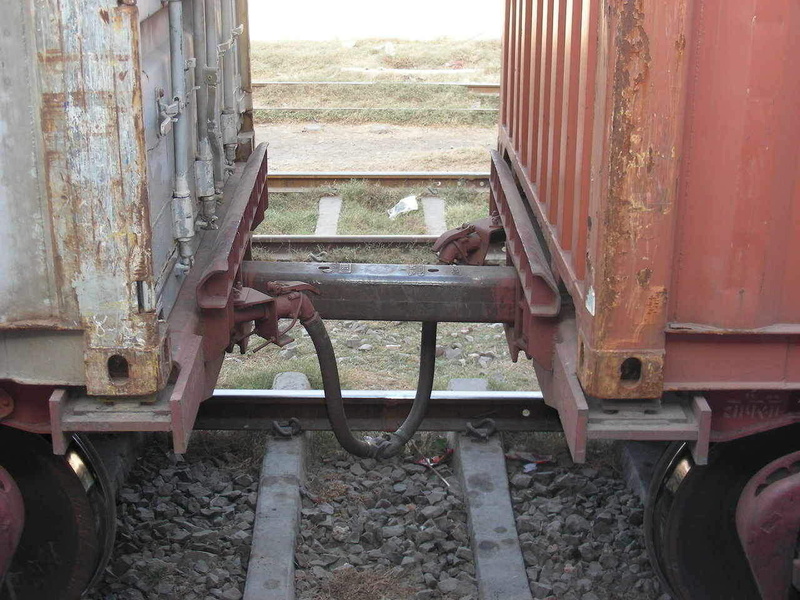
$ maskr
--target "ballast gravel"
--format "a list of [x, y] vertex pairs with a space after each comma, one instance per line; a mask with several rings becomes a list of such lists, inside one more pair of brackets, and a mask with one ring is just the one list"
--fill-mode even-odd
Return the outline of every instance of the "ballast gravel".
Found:
[[[669, 596], [661, 591], [660, 583], [650, 564], [641, 528], [644, 517], [644, 510], [639, 497], [628, 490], [622, 475], [609, 460], [616, 448], [611, 444], [603, 444], [584, 465], [574, 465], [563, 450], [557, 451], [552, 464], [542, 464], [533, 472], [523, 473], [524, 461], [506, 460], [518, 534], [533, 597], [537, 599], [561, 600], [669, 600]], [[537, 449], [537, 443], [528, 442], [529, 449]], [[539, 445], [538, 449], [547, 449], [547, 445]]]
[[296, 554], [296, 587], [299, 600], [382, 599], [444, 599], [477, 600], [477, 590], [464, 503], [456, 476], [448, 464], [436, 468], [449, 486], [435, 473], [407, 458], [397, 458], [380, 462], [339, 454], [334, 458], [323, 459], [309, 475], [308, 491], [303, 500], [301, 528]]
[[103, 579], [89, 597], [93, 600], [133, 600], [177, 598], [184, 600], [241, 600], [257, 497], [258, 474], [264, 443], [256, 434], [241, 432], [236, 434], [218, 433], [195, 433], [189, 452], [183, 458], [172, 454], [167, 436], [154, 435], [119, 493], [117, 538], [112, 557]]

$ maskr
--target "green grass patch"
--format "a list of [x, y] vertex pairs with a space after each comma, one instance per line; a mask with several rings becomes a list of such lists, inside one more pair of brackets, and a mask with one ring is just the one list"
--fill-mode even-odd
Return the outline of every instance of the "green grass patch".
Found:
[[330, 190], [321, 189], [310, 192], [284, 193], [271, 193], [269, 197], [269, 207], [262, 222], [255, 231], [256, 234], [275, 235], [290, 235], [313, 234], [316, 227], [319, 199], [328, 194]]
[[422, 205], [417, 211], [399, 216], [392, 221], [386, 212], [399, 201], [409, 195], [420, 195], [422, 189], [390, 188], [359, 180], [354, 180], [348, 183], [338, 186], [338, 191], [343, 200], [343, 204], [339, 222], [338, 232], [343, 235], [370, 234], [426, 234]]
[[470, 188], [463, 185], [453, 187], [441, 188], [438, 195], [445, 200], [445, 218], [448, 229], [452, 229], [469, 222], [489, 216], [489, 190]]
[[[417, 245], [388, 246], [377, 244], [367, 244], [356, 247], [342, 247], [332, 249], [320, 246], [313, 250], [289, 252], [292, 262], [312, 262], [351, 263], [400, 264], [433, 264], [437, 262], [437, 257], [431, 250], [429, 246]], [[253, 255], [255, 260], [270, 261], [277, 261], [279, 257], [260, 247], [253, 247]], [[281, 260], [286, 259], [281, 254]]]

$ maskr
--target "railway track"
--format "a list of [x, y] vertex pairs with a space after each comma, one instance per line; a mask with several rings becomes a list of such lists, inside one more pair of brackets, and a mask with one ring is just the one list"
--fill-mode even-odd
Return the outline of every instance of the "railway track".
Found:
[[[396, 599], [462, 598], [525, 600], [537, 598], [662, 598], [657, 580], [646, 557], [642, 535], [638, 528], [642, 512], [639, 501], [620, 478], [592, 466], [545, 465], [527, 475], [518, 463], [508, 460], [499, 435], [482, 439], [461, 433], [448, 435], [453, 461], [431, 469], [420, 468], [413, 458], [376, 463], [348, 457], [331, 459], [309, 477], [306, 467], [309, 448], [305, 436], [268, 440], [262, 468], [258, 505], [243, 600], [307, 599], [370, 577], [397, 590], [381, 597]], [[587, 500], [583, 490], [593, 490], [597, 501]]]
[[424, 185], [436, 188], [447, 186], [461, 185], [469, 187], [488, 189], [489, 179], [489, 172], [373, 172], [273, 172], [268, 174], [269, 190], [275, 193], [284, 192], [305, 191], [324, 186], [332, 186], [353, 180], [362, 180], [376, 183], [388, 187], [407, 187]]
[[[434, 494], [450, 501], [449, 505], [465, 511], [464, 527], [469, 533], [469, 542], [445, 539], [444, 547], [457, 545], [456, 554], [462, 569], [454, 576], [441, 576], [431, 590], [409, 588], [401, 593], [413, 593], [413, 598], [456, 597], [476, 591], [480, 599], [532, 600], [532, 596], [517, 533], [505, 470], [505, 458], [500, 440], [496, 436], [487, 440], [458, 434], [453, 437], [457, 480], [432, 469], [426, 476], [437, 489]], [[283, 600], [296, 597], [295, 551], [303, 524], [301, 514], [314, 519], [319, 513], [312, 505], [324, 505], [323, 514], [334, 510], [326, 499], [316, 497], [305, 490], [305, 440], [303, 435], [288, 439], [272, 438], [268, 442], [261, 473], [261, 482], [244, 593], [244, 600]], [[420, 506], [415, 524], [395, 524], [391, 517], [378, 529], [376, 546], [405, 548], [407, 535], [424, 534], [428, 520], [433, 523], [442, 517], [444, 510], [436, 499], [427, 507]], [[417, 567], [415, 556], [409, 554], [400, 559], [399, 564]], [[405, 494], [410, 484], [399, 482], [393, 487]], [[333, 554], [330, 564], [346, 561], [346, 556]], [[339, 537], [353, 534], [351, 530], [340, 532]], [[304, 561], [300, 564], [308, 570], [310, 564]], [[355, 568], [344, 564], [339, 569]], [[363, 532], [355, 541], [362, 542]], [[396, 462], [389, 468], [398, 469]]]
[[[446, 434], [452, 457], [431, 468], [418, 464], [418, 457], [448, 455], [437, 443], [420, 441], [404, 456], [386, 460], [358, 459], [329, 446], [312, 431], [326, 429], [324, 404], [318, 390], [270, 390], [219, 390], [205, 405], [197, 423], [201, 429], [239, 428], [244, 418], [252, 429], [273, 430], [276, 414], [286, 427], [289, 415], [298, 415], [305, 431], [290, 437], [275, 435], [253, 446], [257, 438], [240, 432], [235, 435], [199, 432], [192, 451], [183, 460], [172, 457], [165, 439], [160, 450], [152, 443], [131, 479], [123, 486], [118, 509], [120, 530], [112, 561], [93, 600], [162, 597], [280, 600], [341, 597], [327, 593], [342, 586], [358, 599], [423, 600], [560, 598], [616, 597], [625, 600], [660, 597], [635, 519], [642, 511], [640, 502], [608, 468], [611, 445], [604, 448], [585, 465], [571, 465], [562, 442], [553, 443], [543, 433], [529, 439], [546, 462], [532, 471], [522, 466], [537, 458], [508, 452], [519, 438], [506, 438], [505, 445], [497, 433], [481, 440], [465, 433]], [[541, 424], [547, 410], [538, 392], [458, 392], [436, 392], [436, 407], [422, 426], [422, 430], [463, 431], [489, 413], [501, 431], [527, 420]], [[394, 428], [412, 400], [409, 391], [349, 391], [345, 395], [353, 429], [374, 431]], [[260, 448], [264, 448], [259, 474], [253, 463]], [[387, 595], [375, 595], [375, 586], [385, 586]]]
[[454, 82], [389, 82], [367, 81], [253, 81], [250, 85], [254, 88], [267, 88], [277, 86], [318, 86], [322, 87], [331, 86], [385, 86], [408, 87], [448, 87], [465, 88], [471, 93], [482, 95], [498, 95], [500, 91], [500, 83]]

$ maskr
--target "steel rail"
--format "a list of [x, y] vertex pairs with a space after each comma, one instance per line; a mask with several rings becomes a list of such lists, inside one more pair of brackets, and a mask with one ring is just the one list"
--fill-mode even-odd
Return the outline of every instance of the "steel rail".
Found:
[[[238, 399], [279, 400], [305, 401], [312, 400], [324, 400], [324, 390], [287, 390], [265, 389], [215, 389], [211, 399], [233, 398]], [[543, 400], [543, 393], [539, 391], [460, 391], [441, 390], [432, 392], [431, 401], [455, 401], [462, 400], [466, 402], [489, 401], [538, 401]], [[415, 390], [341, 390], [345, 400], [353, 400], [378, 402], [389, 401], [412, 401], [415, 396]]]
[[[215, 390], [213, 396], [201, 404], [195, 427], [202, 430], [235, 430], [239, 429], [272, 430], [274, 422], [298, 419], [302, 428], [308, 431], [330, 431], [324, 393], [320, 390]], [[541, 392], [484, 392], [434, 391], [426, 416], [419, 431], [453, 431], [464, 430], [467, 424], [490, 417], [499, 431], [557, 431], [561, 429], [557, 411], [545, 405]], [[393, 431], [404, 421], [413, 401], [414, 391], [374, 390], [342, 390], [350, 429], [362, 431]]]
[[499, 112], [499, 108], [459, 108], [437, 107], [283, 107], [255, 106], [252, 111], [279, 112], [330, 112], [334, 111], [339, 112], [411, 112], [415, 113], [438, 112], [467, 113], [488, 113], [495, 114]]
[[393, 246], [420, 245], [431, 245], [440, 237], [435, 235], [336, 235], [332, 236], [320, 235], [253, 235], [250, 240], [257, 245], [272, 245], [314, 247], [322, 245], [327, 246], [351, 246], [370, 245]]
[[373, 81], [253, 81], [250, 85], [254, 88], [262, 88], [274, 86], [364, 86], [387, 85], [402, 87], [424, 86], [433, 87], [458, 87], [467, 88], [470, 93], [492, 95], [499, 94], [500, 90], [500, 83], [452, 82], [421, 82]]
[[441, 187], [447, 185], [464, 185], [468, 187], [483, 188], [488, 188], [489, 172], [393, 172], [359, 171], [345, 172], [273, 172], [268, 174], [269, 188], [271, 192], [301, 191], [318, 187], [333, 186], [339, 183], [360, 180], [375, 182], [387, 187], [411, 187], [425, 184], [434, 187]]

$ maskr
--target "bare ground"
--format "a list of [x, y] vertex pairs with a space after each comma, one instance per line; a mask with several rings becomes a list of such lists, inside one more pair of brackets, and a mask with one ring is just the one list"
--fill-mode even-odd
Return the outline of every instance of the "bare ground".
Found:
[[489, 171], [489, 151], [496, 146], [496, 130], [483, 127], [418, 127], [370, 124], [356, 125], [330, 124], [298, 124], [263, 124], [256, 127], [257, 142], [269, 141], [270, 169], [277, 172], [385, 171]]

